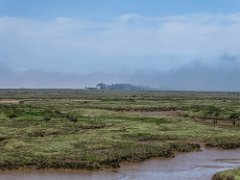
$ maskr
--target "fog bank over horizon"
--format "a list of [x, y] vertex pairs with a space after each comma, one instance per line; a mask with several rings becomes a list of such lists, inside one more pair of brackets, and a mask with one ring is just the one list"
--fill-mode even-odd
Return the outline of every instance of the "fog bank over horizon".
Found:
[[140, 86], [148, 87], [159, 90], [165, 90], [210, 91], [240, 91], [240, 83], [239, 79], [240, 75], [240, 64], [237, 57], [223, 55], [218, 59], [219, 63], [213, 66], [208, 66], [198, 61], [183, 67], [170, 70], [170, 71], [165, 72], [149, 70], [143, 70], [119, 72], [105, 72], [79, 73], [49, 72], [42, 70], [14, 71], [9, 68], [0, 67], [0, 88], [73, 88], [75, 89], [89, 87], [93, 87], [100, 82], [108, 84], [123, 83], [128, 83]]

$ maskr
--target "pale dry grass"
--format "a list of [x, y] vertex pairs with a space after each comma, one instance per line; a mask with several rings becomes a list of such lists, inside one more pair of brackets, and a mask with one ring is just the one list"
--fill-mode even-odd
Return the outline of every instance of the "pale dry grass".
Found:
[[21, 102], [19, 100], [11, 99], [12, 100], [8, 99], [2, 99], [1, 101], [0, 99], [0, 104], [18, 104]]

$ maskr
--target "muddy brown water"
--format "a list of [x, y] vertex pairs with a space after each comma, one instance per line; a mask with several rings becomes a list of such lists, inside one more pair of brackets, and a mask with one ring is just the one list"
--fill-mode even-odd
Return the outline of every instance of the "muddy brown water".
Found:
[[0, 172], [0, 179], [3, 180], [71, 180], [79, 179], [94, 180], [136, 180], [146, 180], [144, 179], [153, 180], [197, 180], [205, 180], [210, 179], [217, 172], [229, 169], [240, 167], [240, 149], [234, 150], [223, 150], [203, 149], [203, 151], [199, 152], [183, 153], [177, 154], [175, 158], [162, 160], [158, 159], [153, 159], [140, 163], [123, 163], [119, 169], [115, 170], [93, 172], [81, 171], [55, 171], [51, 170], [45, 171], [44, 170], [38, 171], [6, 171]]

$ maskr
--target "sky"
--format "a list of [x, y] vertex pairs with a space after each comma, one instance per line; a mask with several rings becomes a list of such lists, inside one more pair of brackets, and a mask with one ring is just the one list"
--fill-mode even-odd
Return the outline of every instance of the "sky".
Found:
[[199, 1], [193, 0], [65, 0], [0, 0], [0, 88], [82, 88], [86, 86], [93, 86], [99, 82], [110, 83], [131, 83], [137, 85], [147, 86], [164, 90], [193, 90], [216, 91], [240, 91], [240, 0], [203, 0]]

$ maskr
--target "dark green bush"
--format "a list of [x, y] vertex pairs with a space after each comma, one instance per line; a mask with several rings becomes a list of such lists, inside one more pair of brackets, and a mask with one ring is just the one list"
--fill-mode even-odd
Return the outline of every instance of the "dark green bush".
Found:
[[48, 122], [49, 121], [51, 120], [51, 117], [49, 116], [44, 116], [44, 121]]
[[18, 117], [16, 113], [12, 113], [7, 116], [12, 119], [14, 118], [17, 118]]
[[67, 114], [67, 119], [72, 122], [77, 122], [78, 121], [78, 117], [74, 115]]

